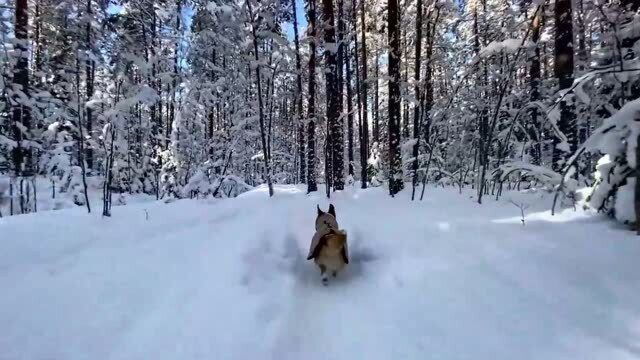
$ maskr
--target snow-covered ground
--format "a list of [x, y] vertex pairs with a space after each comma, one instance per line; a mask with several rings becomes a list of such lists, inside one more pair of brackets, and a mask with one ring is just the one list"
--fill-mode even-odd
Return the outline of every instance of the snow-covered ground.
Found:
[[321, 193], [306, 196], [302, 188], [280, 186], [271, 200], [263, 187], [244, 194], [236, 199], [137, 203], [115, 208], [112, 219], [86, 214], [83, 208], [0, 218], [0, 359], [394, 359], [519, 359], [640, 359], [640, 241], [632, 233], [601, 217], [570, 208], [551, 218], [548, 198], [536, 194], [518, 195], [516, 202], [530, 203], [525, 227], [520, 224], [520, 210], [505, 200], [477, 205], [467, 192], [460, 196], [454, 189], [428, 188], [423, 202], [409, 202], [407, 193], [392, 199], [382, 189], [350, 190], [334, 195], [338, 221], [348, 232], [351, 262], [345, 273], [324, 288], [317, 269], [305, 259], [312, 234], [316, 203], [326, 210], [328, 203]]
[[[35, 182], [35, 199], [31, 198], [36, 204], [35, 208], [36, 212], [40, 212], [73, 208], [80, 206], [84, 207], [85, 198], [82, 186], [79, 179], [74, 179], [73, 185], [63, 184], [59, 182], [53, 182], [45, 177], [39, 176]], [[13, 216], [21, 213], [20, 209], [19, 182], [17, 181], [12, 185], [14, 189], [11, 189], [11, 180], [6, 176], [0, 175], [0, 217], [12, 216], [10, 195], [13, 195]], [[90, 206], [101, 214], [102, 198], [102, 189], [104, 182], [103, 177], [93, 176], [95, 177], [87, 177], [87, 182]], [[136, 202], [146, 202], [155, 200], [155, 196], [141, 193], [127, 194], [129, 193], [113, 194], [113, 207], [124, 205]], [[26, 193], [26, 188], [29, 187], [29, 191], [33, 191], [33, 180], [24, 180], [23, 185]], [[67, 188], [63, 193], [62, 188]]]

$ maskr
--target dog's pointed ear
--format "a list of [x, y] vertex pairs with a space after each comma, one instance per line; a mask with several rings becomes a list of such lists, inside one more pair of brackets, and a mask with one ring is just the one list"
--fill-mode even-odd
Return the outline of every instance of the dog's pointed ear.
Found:
[[334, 205], [332, 204], [330, 204], [328, 212], [336, 218], [336, 214]]
[[319, 216], [323, 214], [325, 213], [319, 208], [319, 205], [317, 205], [317, 215]]

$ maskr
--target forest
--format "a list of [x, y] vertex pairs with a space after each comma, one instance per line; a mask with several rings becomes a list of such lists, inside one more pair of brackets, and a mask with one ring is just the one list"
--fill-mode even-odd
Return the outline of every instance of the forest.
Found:
[[640, 65], [640, 0], [0, 0], [0, 360], [131, 360], [301, 360], [426, 360], [640, 360]]
[[[2, 215], [37, 212], [40, 197], [66, 196], [75, 204], [108, 216], [119, 194], [146, 194], [157, 198], [232, 197], [265, 183], [273, 195], [273, 184], [305, 184], [308, 193], [326, 190], [326, 197], [349, 186], [363, 188], [385, 186], [392, 197], [405, 188], [411, 191], [411, 200], [422, 200], [426, 184], [473, 189], [477, 203], [500, 197], [505, 189], [534, 189], [555, 192], [554, 204], [573, 205], [583, 195], [591, 208], [633, 225], [640, 214], [640, 182], [636, 182], [640, 118], [640, 18], [638, 1], [566, 0], [306, 0], [2, 0], [0, 71], [0, 194]], [[92, 203], [89, 198], [90, 187], [101, 195]]]

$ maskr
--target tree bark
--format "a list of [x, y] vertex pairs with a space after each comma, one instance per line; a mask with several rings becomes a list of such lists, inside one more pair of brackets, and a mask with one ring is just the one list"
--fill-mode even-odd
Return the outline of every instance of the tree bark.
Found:
[[315, 41], [316, 31], [316, 5], [315, 0], [308, 0], [308, 12], [307, 12], [309, 27], [309, 61], [308, 65], [309, 69], [308, 98], [308, 112], [307, 141], [307, 193], [316, 192], [317, 188], [315, 166], [316, 155], [315, 150], [315, 121], [316, 117], [315, 100], [316, 77], [315, 73], [316, 69], [316, 45]]
[[[556, 27], [555, 42], [555, 58], [554, 67], [555, 75], [558, 81], [560, 91], [570, 88], [573, 83], [574, 60], [573, 41], [572, 0], [557, 0], [555, 4], [555, 23]], [[573, 107], [566, 97], [561, 100], [559, 105], [560, 117], [558, 124], [560, 131], [565, 134], [569, 142], [569, 152], [574, 153], [577, 147], [577, 129]], [[565, 159], [566, 152], [560, 149], [558, 138], [554, 136], [553, 162], [553, 166], [556, 171], [560, 170]]]
[[400, 67], [400, 31], [398, 21], [398, 0], [388, 0], [388, 30], [389, 52], [389, 103], [388, 107], [389, 115], [388, 133], [389, 147], [389, 160], [390, 164], [389, 173], [389, 193], [393, 196], [403, 189], [403, 182], [401, 158], [399, 143], [400, 139]]
[[415, 86], [414, 84], [415, 101], [413, 117], [413, 138], [415, 142], [413, 146], [412, 153], [413, 160], [412, 167], [412, 200], [415, 200], [415, 191], [418, 181], [418, 176], [419, 160], [418, 162], [420, 133], [421, 126], [420, 121], [420, 108], [419, 104], [421, 97], [420, 85], [421, 75], [421, 57], [423, 10], [423, 5], [422, 0], [417, 0], [416, 7], [416, 37], [414, 71], [414, 76]]
[[[31, 113], [29, 107], [23, 105], [19, 94], [15, 94], [12, 103], [12, 126], [14, 141], [18, 144], [12, 151], [12, 157], [16, 176], [30, 176], [33, 170], [32, 168], [31, 153], [30, 149], [24, 147], [23, 141], [27, 140], [28, 134], [31, 128]], [[23, 93], [26, 98], [29, 94], [28, 37], [28, 28], [29, 24], [28, 15], [28, 0], [16, 0], [15, 5], [15, 29], [17, 61], [14, 69], [13, 80], [14, 87]]]
[[325, 160], [327, 172], [327, 186], [333, 185], [335, 191], [344, 189], [343, 161], [344, 163], [342, 144], [340, 140], [342, 133], [342, 128], [339, 121], [340, 117], [340, 107], [338, 95], [338, 53], [336, 45], [336, 38], [335, 19], [333, 9], [333, 0], [322, 0], [322, 9], [324, 26], [324, 30], [325, 52], [324, 50], [326, 84], [327, 110], [326, 114], [327, 120], [327, 147], [326, 152], [328, 158]]
[[355, 172], [354, 165], [354, 152], [353, 135], [354, 137], [353, 128], [354, 124], [353, 103], [352, 80], [351, 59], [349, 46], [347, 46], [346, 51], [343, 51], [346, 74], [346, 93], [347, 115], [347, 132], [348, 174], [353, 177]]
[[[91, 57], [93, 50], [93, 45], [91, 41], [91, 28], [92, 6], [92, 0], [87, 0], [87, 5], [86, 9], [87, 13], [86, 32], [86, 62], [85, 60], [86, 67], [85, 71], [86, 81], [86, 95], [87, 101], [90, 101], [94, 93], [94, 83], [95, 63]], [[86, 107], [86, 118], [87, 138], [91, 139], [93, 130], [93, 111], [90, 107]], [[93, 168], [94, 159], [93, 150], [90, 144], [86, 148], [86, 165], [89, 171]]]
[[335, 72], [335, 104], [336, 109], [335, 120], [333, 124], [332, 135], [333, 144], [332, 151], [333, 152], [332, 159], [333, 164], [332, 167], [333, 182], [334, 190], [343, 190], [345, 181], [344, 178], [344, 139], [343, 96], [344, 84], [343, 80], [344, 40], [345, 27], [344, 16], [344, 0], [338, 0], [337, 7], [338, 5], [337, 34], [337, 55], [336, 64], [337, 68]]
[[296, 0], [291, 1], [293, 10], [294, 39], [296, 55], [296, 76], [295, 113], [298, 130], [298, 154], [299, 167], [298, 171], [300, 183], [306, 183], [306, 174], [305, 141], [305, 128], [303, 119], [302, 84], [302, 75], [299, 38], [298, 29], [297, 11]]
[[640, 159], [640, 133], [637, 137], [636, 147], [635, 154], [636, 162], [635, 177], [634, 200], [635, 219], [635, 223], [637, 235], [640, 235], [640, 165], [637, 160]]
[[[540, 56], [540, 48], [538, 44], [540, 37], [544, 11], [538, 11], [535, 15], [532, 25], [531, 39], [535, 46], [533, 50], [533, 54], [531, 58], [529, 71], [530, 77], [530, 101], [533, 102], [540, 100], [540, 91], [539, 91], [541, 75]], [[541, 146], [539, 116], [537, 107], [532, 107], [530, 114], [529, 132], [531, 139], [535, 139], [530, 151], [533, 165], [541, 165], [542, 150]]]
[[176, 0], [177, 11], [176, 18], [176, 25], [175, 29], [176, 35], [176, 40], [175, 45], [173, 76], [171, 86], [171, 102], [169, 106], [169, 117], [167, 125], [166, 133], [167, 141], [170, 141], [174, 120], [175, 122], [177, 108], [176, 105], [176, 94], [179, 74], [178, 59], [179, 53], [180, 39], [179, 34], [181, 26], [181, 18], [182, 0]]
[[361, 35], [362, 74], [361, 79], [361, 90], [362, 114], [360, 148], [361, 172], [361, 186], [363, 189], [367, 188], [367, 165], [369, 153], [369, 141], [368, 118], [368, 108], [367, 99], [368, 89], [367, 66], [366, 34], [365, 9], [365, 0], [360, 0]]
[[[403, 95], [403, 91], [401, 87], [401, 98], [402, 120], [402, 126], [401, 131], [403, 139], [408, 139], [410, 135], [409, 112], [409, 105], [407, 99]], [[408, 79], [409, 67], [407, 63], [408, 55], [408, 49], [407, 32], [405, 27], [401, 32], [401, 47], [403, 56], [401, 55], [400, 59], [404, 58], [405, 63], [403, 75], [403, 83], [406, 84], [408, 83]], [[398, 20], [399, 22], [402, 21], [401, 15]], [[401, 72], [402, 74], [402, 67]]]
[[271, 170], [270, 165], [269, 150], [267, 145], [265, 123], [264, 106], [263, 101], [261, 81], [261, 72], [258, 42], [258, 38], [255, 21], [258, 20], [253, 18], [254, 14], [252, 10], [251, 1], [248, 1], [249, 15], [251, 19], [255, 65], [256, 84], [258, 93], [259, 117], [260, 128], [263, 156], [265, 169], [264, 170], [265, 177], [268, 185], [269, 192], [269, 196], [273, 197], [273, 187], [271, 179]]
[[373, 142], [380, 144], [380, 113], [379, 84], [380, 72], [379, 55], [379, 51], [377, 48], [376, 51], [374, 61], [374, 73], [375, 78], [374, 89], [373, 112], [373, 127], [372, 132]]

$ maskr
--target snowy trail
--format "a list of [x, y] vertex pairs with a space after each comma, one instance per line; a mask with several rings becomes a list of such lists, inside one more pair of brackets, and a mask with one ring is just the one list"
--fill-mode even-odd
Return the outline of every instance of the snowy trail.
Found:
[[[640, 351], [640, 274], [637, 270], [640, 246], [636, 238], [598, 217], [570, 210], [552, 218], [544, 211], [531, 210], [526, 227], [520, 226], [518, 211], [510, 204], [489, 202], [480, 208], [465, 196], [446, 190], [432, 190], [423, 203], [411, 203], [403, 198], [389, 199], [380, 189], [344, 192], [333, 197], [341, 227], [349, 232], [351, 262], [347, 270], [325, 288], [320, 282], [317, 268], [305, 259], [313, 229], [316, 203], [326, 210], [328, 203], [320, 194], [308, 196], [294, 187], [279, 187], [275, 198], [266, 200], [263, 188], [233, 200], [140, 204], [114, 208], [114, 218], [103, 219], [73, 210], [0, 219], [0, 233], [9, 235], [0, 239], [0, 288], [6, 289], [0, 297], [0, 359], [351, 359], [355, 358], [378, 359], [639, 359]], [[528, 198], [533, 208], [544, 209], [546, 199]]]

